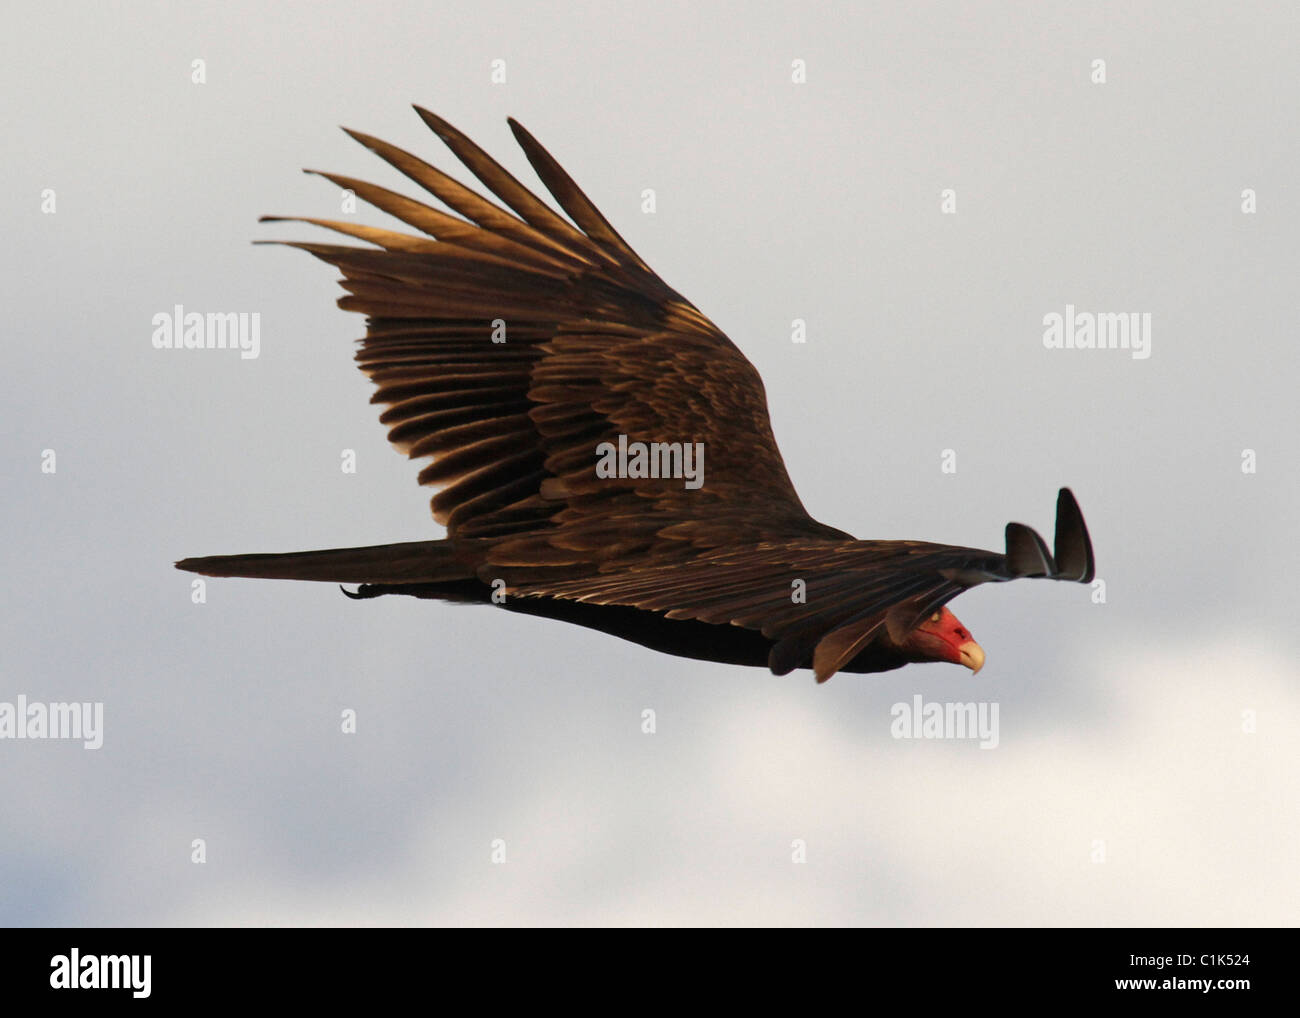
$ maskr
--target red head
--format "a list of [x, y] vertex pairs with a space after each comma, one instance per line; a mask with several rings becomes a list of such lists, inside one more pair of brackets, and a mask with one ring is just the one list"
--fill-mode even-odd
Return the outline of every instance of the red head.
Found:
[[974, 640], [971, 634], [950, 610], [944, 607], [934, 613], [910, 633], [903, 647], [919, 661], [939, 660], [963, 665], [977, 673], [983, 665], [985, 658], [983, 650]]

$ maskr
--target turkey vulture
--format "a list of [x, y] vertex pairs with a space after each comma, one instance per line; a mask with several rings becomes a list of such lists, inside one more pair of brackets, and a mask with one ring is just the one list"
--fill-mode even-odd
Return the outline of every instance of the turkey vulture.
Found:
[[390, 441], [411, 458], [430, 458], [418, 482], [441, 489], [432, 497], [433, 517], [447, 530], [447, 539], [306, 552], [188, 558], [175, 565], [199, 574], [357, 583], [354, 599], [396, 594], [458, 602], [477, 602], [593, 628], [671, 655], [769, 668], [777, 675], [811, 666], [819, 683], [838, 671], [878, 673], [912, 662], [949, 661], [979, 671], [985, 654], [945, 604], [973, 585], [1030, 576], [1089, 583], [1095, 571], [1085, 520], [1068, 488], [1058, 494], [1054, 550], [1027, 525], [1007, 524], [1004, 553], [907, 540], [864, 541], [810, 518], [792, 486], [770, 426], [763, 385], [755, 368], [717, 327], [643, 263], [548, 152], [512, 118], [513, 134], [567, 220], [443, 119], [417, 107], [420, 117], [501, 204], [494, 202], [403, 150], [356, 131], [347, 133], [441, 201], [454, 215], [349, 176], [319, 174], [418, 231], [420, 236], [334, 220], [291, 218], [333, 230], [372, 246], [287, 242], [342, 270], [340, 307], [368, 315], [356, 360], [373, 381]]

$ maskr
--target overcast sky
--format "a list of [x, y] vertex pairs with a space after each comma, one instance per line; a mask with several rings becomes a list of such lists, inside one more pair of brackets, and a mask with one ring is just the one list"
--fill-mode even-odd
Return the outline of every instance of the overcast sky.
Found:
[[[0, 47], [4, 180], [3, 563], [0, 700], [103, 702], [103, 744], [0, 739], [0, 922], [8, 924], [1292, 924], [1300, 907], [1295, 855], [1300, 733], [1295, 594], [1297, 477], [1297, 8], [1293, 3], [733, 5], [374, 5], [48, 5], [11, 11]], [[514, 114], [549, 148], [647, 262], [730, 335], [762, 373], [782, 454], [811, 514], [861, 537], [924, 539], [998, 549], [1008, 519], [1051, 532], [1056, 488], [1071, 485], [1089, 522], [1104, 590], [1035, 581], [981, 587], [950, 605], [988, 652], [982, 673], [939, 663], [829, 681], [664, 657], [600, 634], [496, 611], [395, 598], [352, 603], [330, 585], [213, 579], [200, 605], [173, 560], [190, 555], [305, 549], [441, 537], [412, 464], [390, 449], [352, 355], [364, 321], [336, 308], [335, 271], [296, 250], [251, 247], [251, 239], [311, 236], [309, 227], [257, 224], [260, 213], [338, 217], [338, 188], [297, 171], [310, 166], [417, 190], [336, 128], [363, 129], [469, 179], [409, 108], [414, 101], [445, 116], [529, 183], [536, 183], [504, 120]], [[175, 307], [261, 314], [261, 354], [154, 349], [152, 318]], [[892, 738], [891, 707], [924, 700], [998, 704], [1000, 744]], [[1075, 310], [1150, 314], [1150, 352], [1046, 349], [1043, 317]]]

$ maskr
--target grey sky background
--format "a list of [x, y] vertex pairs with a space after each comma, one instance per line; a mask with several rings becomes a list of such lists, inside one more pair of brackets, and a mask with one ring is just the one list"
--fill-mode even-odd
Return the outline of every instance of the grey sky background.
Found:
[[[11, 12], [0, 48], [4, 124], [4, 479], [0, 699], [104, 701], [105, 746], [0, 740], [0, 921], [9, 924], [1231, 924], [1294, 924], [1300, 901], [1294, 858], [1300, 769], [1295, 611], [1297, 468], [1297, 8], [1291, 3], [522, 6], [52, 4]], [[414, 187], [336, 129], [360, 128], [470, 180], [409, 108], [413, 101], [439, 112], [539, 190], [504, 121], [514, 114], [547, 146], [648, 263], [728, 332], [761, 372], [789, 473], [813, 516], [863, 537], [910, 537], [999, 549], [1008, 519], [1050, 531], [1056, 487], [1072, 486], [1091, 527], [1106, 604], [1081, 586], [1028, 582], [978, 588], [951, 605], [989, 654], [980, 675], [942, 664], [829, 681], [678, 660], [587, 631], [491, 611], [390, 598], [352, 604], [332, 586], [214, 579], [199, 606], [172, 561], [187, 555], [308, 549], [439, 537], [414, 466], [389, 448], [352, 354], [364, 320], [336, 309], [335, 271], [298, 251], [250, 247], [250, 239], [309, 237], [309, 228], [256, 224], [261, 213], [338, 217], [338, 190], [300, 167], [347, 173], [415, 195]], [[1000, 747], [890, 738], [890, 706], [915, 696], [1000, 703]], [[151, 316], [178, 303], [191, 310], [261, 312], [262, 356], [152, 349]], [[1065, 307], [1152, 314], [1152, 353], [1044, 350], [1042, 318]], [[941, 189], [957, 190], [957, 215], [940, 214]], [[357, 734], [340, 733], [342, 709], [358, 711]], [[957, 450], [957, 474], [940, 473], [942, 449]], [[357, 474], [340, 472], [342, 449], [357, 450]], [[808, 342], [789, 341], [793, 318], [807, 320]], [[807, 84], [791, 83], [791, 60], [807, 61]], [[192, 839], [206, 839], [207, 863], [190, 862]], [[1258, 213], [1241, 213], [1244, 188], [1257, 191]], [[57, 474], [40, 472], [43, 449], [56, 450]], [[506, 84], [490, 82], [492, 60], [506, 60]], [[392, 225], [366, 207], [357, 221]]]

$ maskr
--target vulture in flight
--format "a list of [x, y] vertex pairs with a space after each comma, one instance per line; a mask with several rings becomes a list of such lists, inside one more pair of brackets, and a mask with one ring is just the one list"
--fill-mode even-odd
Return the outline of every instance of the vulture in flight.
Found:
[[423, 121], [496, 199], [492, 200], [411, 154], [363, 133], [347, 133], [432, 195], [455, 215], [348, 176], [320, 174], [416, 230], [409, 234], [335, 220], [297, 218], [369, 244], [291, 243], [342, 271], [340, 307], [368, 316], [356, 360], [377, 387], [372, 397], [393, 444], [413, 459], [428, 459], [418, 483], [433, 487], [432, 510], [447, 539], [314, 551], [187, 558], [176, 567], [206, 575], [357, 583], [354, 599], [396, 594], [456, 602], [477, 602], [596, 629], [664, 653], [717, 662], [768, 667], [777, 674], [810, 667], [819, 683], [837, 672], [881, 672], [913, 662], [946, 661], [980, 670], [985, 653], [945, 604], [974, 585], [1031, 576], [1090, 583], [1095, 571], [1084, 519], [1069, 489], [1059, 490], [1053, 549], [1027, 525], [1007, 524], [1004, 553], [910, 540], [862, 540], [810, 518], [794, 489], [771, 431], [763, 384], [754, 366], [715, 325], [640, 259], [550, 154], [512, 118], [513, 135], [567, 219], [443, 119], [416, 107]]

